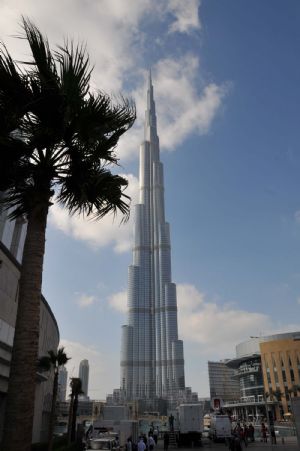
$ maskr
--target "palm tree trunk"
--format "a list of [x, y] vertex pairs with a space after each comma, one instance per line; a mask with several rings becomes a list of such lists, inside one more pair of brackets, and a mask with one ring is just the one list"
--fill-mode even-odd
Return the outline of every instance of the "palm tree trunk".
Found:
[[19, 285], [19, 297], [11, 364], [8, 392], [7, 397], [2, 449], [6, 451], [30, 451], [31, 447], [36, 383], [36, 376], [38, 353], [41, 292], [43, 264], [45, 245], [45, 237], [48, 209], [48, 205], [43, 208], [33, 210], [28, 217], [27, 233], [24, 248], [21, 275]]
[[74, 442], [76, 439], [76, 423], [77, 419], [78, 401], [78, 394], [75, 394], [73, 406], [72, 422], [71, 431], [71, 442]]
[[50, 418], [49, 424], [48, 443], [48, 451], [52, 451], [53, 443], [53, 436], [55, 419], [56, 403], [58, 387], [58, 370], [59, 369], [55, 368], [54, 380], [53, 385], [53, 389], [52, 402]]
[[69, 410], [68, 427], [68, 445], [70, 445], [71, 444], [72, 430], [73, 411], [74, 398], [74, 394], [71, 393], [70, 403]]

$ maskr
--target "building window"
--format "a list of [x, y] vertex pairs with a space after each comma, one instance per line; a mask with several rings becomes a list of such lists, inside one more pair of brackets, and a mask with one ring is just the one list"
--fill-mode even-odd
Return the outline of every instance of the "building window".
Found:
[[274, 373], [274, 376], [276, 385], [279, 383], [277, 369], [275, 365], [273, 369]]
[[282, 374], [283, 382], [285, 383], [287, 382], [286, 373], [284, 366], [283, 360], [281, 360], [282, 370]]
[[271, 382], [270, 371], [267, 360], [267, 358], [265, 358], [265, 366], [266, 368], [267, 380], [270, 387]]
[[294, 372], [293, 368], [290, 368], [290, 372], [291, 380], [294, 384], [295, 380]]

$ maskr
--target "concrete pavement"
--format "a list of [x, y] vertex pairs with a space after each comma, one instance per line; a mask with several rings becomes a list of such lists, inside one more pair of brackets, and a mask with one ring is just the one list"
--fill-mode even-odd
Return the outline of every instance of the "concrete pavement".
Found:
[[[298, 446], [296, 437], [284, 437], [284, 444], [281, 438], [278, 439], [276, 445], [272, 445], [268, 442], [269, 443], [261, 443], [259, 440], [253, 443], [249, 443], [246, 449], [244, 445], [242, 448], [243, 451], [300, 451], [300, 446]], [[203, 448], [182, 448], [175, 449], [169, 447], [169, 451], [205, 451], [207, 448], [207, 451], [228, 451], [228, 447], [223, 443], [214, 443], [208, 439], [203, 439]], [[159, 440], [157, 451], [163, 450], [163, 442]]]

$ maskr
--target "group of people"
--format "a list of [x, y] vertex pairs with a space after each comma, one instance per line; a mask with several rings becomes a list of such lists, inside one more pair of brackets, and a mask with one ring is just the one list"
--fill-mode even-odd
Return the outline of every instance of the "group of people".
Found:
[[229, 449], [232, 451], [241, 451], [243, 443], [245, 447], [247, 447], [249, 442], [254, 442], [254, 427], [251, 422], [248, 426], [246, 423], [242, 424], [238, 422], [232, 431], [232, 436], [229, 441]]
[[135, 451], [136, 448], [137, 450], [138, 451], [153, 451], [156, 446], [157, 445], [159, 432], [158, 427], [155, 427], [151, 426], [147, 438], [146, 434], [142, 434], [139, 438], [139, 440], [137, 446], [135, 446], [132, 442], [132, 438], [130, 437], [128, 438], [126, 446], [126, 451]]
[[[245, 422], [242, 426], [240, 422], [239, 422], [238, 422], [232, 432], [232, 436], [229, 442], [229, 447], [231, 451], [241, 451], [243, 443], [247, 447], [249, 442], [255, 442], [254, 434], [255, 430], [251, 422], [248, 426]], [[268, 433], [268, 429], [265, 423], [262, 421], [260, 431], [260, 438], [261, 442], [267, 442]], [[274, 425], [270, 425], [270, 431], [271, 443], [276, 445], [276, 437]]]
[[[267, 435], [268, 431], [267, 427], [263, 421], [261, 424], [261, 441], [266, 443], [267, 441]], [[275, 429], [273, 424], [270, 425], [270, 430], [271, 442], [272, 444], [276, 444], [276, 436]]]

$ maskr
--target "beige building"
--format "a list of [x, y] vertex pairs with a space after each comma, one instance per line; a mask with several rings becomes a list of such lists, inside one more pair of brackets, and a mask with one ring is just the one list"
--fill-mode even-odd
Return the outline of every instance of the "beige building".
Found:
[[279, 418], [291, 411], [291, 397], [300, 396], [300, 333], [283, 335], [279, 336], [272, 340], [260, 343], [261, 356], [263, 377], [265, 392], [269, 394], [268, 398], [277, 402], [275, 407], [276, 409], [276, 417]]
[[[14, 331], [18, 302], [18, 284], [21, 266], [20, 262], [22, 255], [23, 243], [25, 234], [22, 228], [24, 223], [12, 221], [5, 221], [0, 213], [0, 442], [2, 430], [5, 408], [5, 402], [9, 379], [10, 363], [13, 344]], [[51, 404], [53, 380], [53, 375], [48, 373], [37, 373], [36, 380], [36, 390], [33, 433], [33, 442], [37, 442], [46, 440], [47, 436]], [[46, 355], [48, 350], [56, 350], [59, 343], [59, 332], [56, 320], [46, 300], [42, 297], [41, 301], [40, 324], [39, 353], [40, 356]]]

